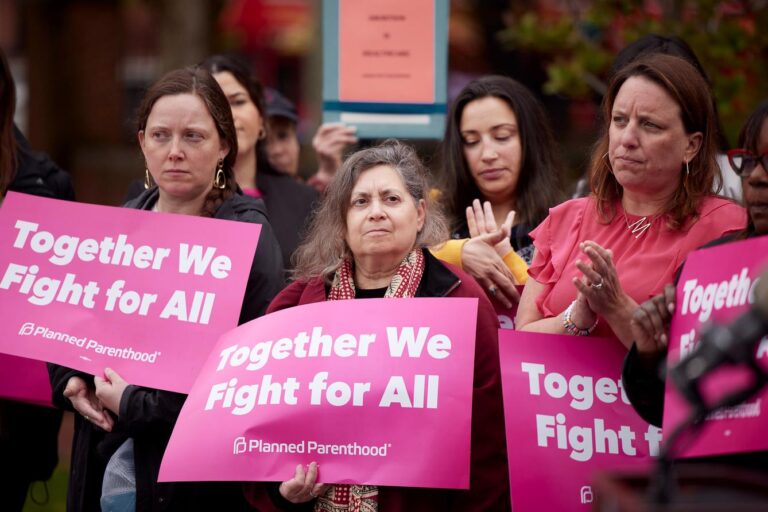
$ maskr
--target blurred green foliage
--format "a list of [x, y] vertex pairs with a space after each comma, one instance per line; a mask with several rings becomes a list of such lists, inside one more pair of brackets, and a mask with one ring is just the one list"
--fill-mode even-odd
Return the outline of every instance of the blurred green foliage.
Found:
[[548, 78], [543, 92], [578, 99], [602, 95], [614, 57], [623, 46], [646, 34], [675, 35], [685, 40], [693, 48], [709, 75], [726, 136], [731, 144], [735, 144], [738, 131], [746, 116], [763, 99], [768, 98], [768, 1], [658, 0], [654, 2], [635, 0], [594, 0], [590, 2], [560, 2], [565, 7], [559, 12], [538, 8], [522, 7], [514, 0], [510, 0], [510, 12], [506, 29], [498, 35], [505, 48], [537, 53], [545, 64]]

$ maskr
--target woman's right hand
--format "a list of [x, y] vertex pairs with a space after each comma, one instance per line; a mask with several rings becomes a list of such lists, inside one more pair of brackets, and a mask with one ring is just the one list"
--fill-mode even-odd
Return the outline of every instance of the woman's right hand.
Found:
[[480, 200], [474, 199], [471, 207], [467, 207], [466, 212], [467, 224], [470, 235], [470, 237], [475, 238], [480, 236], [498, 232], [500, 230], [505, 234], [504, 238], [495, 244], [494, 247], [500, 258], [504, 258], [513, 249], [509, 240], [510, 235], [515, 216], [515, 211], [510, 211], [501, 227], [497, 227], [490, 202], [486, 201], [481, 205]]
[[309, 179], [307, 183], [323, 194], [342, 164], [342, 153], [348, 145], [357, 143], [356, 128], [342, 123], [325, 123], [320, 126], [314, 136], [312, 142], [319, 164], [318, 172]]
[[330, 486], [326, 484], [317, 483], [318, 471], [318, 465], [313, 461], [308, 467], [306, 473], [302, 464], [297, 465], [293, 479], [280, 483], [279, 489], [281, 496], [290, 502], [295, 504], [307, 502], [316, 498], [324, 494]]
[[114, 425], [114, 420], [104, 408], [96, 396], [94, 389], [89, 388], [86, 382], [80, 377], [71, 377], [68, 381], [63, 393], [64, 397], [68, 398], [72, 404], [74, 409], [88, 421], [108, 432], [111, 431]]
[[675, 288], [673, 284], [667, 284], [662, 293], [655, 296], [639, 305], [634, 311], [630, 324], [632, 334], [639, 353], [650, 355], [666, 350], [668, 342], [668, 329], [675, 307]]

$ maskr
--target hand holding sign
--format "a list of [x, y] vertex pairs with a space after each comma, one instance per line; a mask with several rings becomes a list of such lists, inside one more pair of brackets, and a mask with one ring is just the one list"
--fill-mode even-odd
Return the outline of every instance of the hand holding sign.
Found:
[[104, 372], [107, 379], [103, 379], [98, 376], [94, 377], [96, 388], [96, 396], [104, 406], [116, 415], [119, 415], [120, 402], [124, 392], [128, 384], [118, 373], [107, 367]]
[[318, 471], [318, 466], [316, 462], [311, 462], [307, 468], [306, 473], [302, 464], [297, 465], [293, 479], [281, 483], [279, 489], [280, 493], [284, 498], [292, 503], [304, 503], [320, 496], [324, 494], [330, 486], [328, 485], [317, 483]]
[[114, 425], [114, 421], [107, 411], [105, 411], [94, 390], [88, 387], [85, 381], [80, 377], [71, 377], [69, 380], [63, 393], [65, 397], [71, 401], [73, 408], [87, 420], [106, 431], [111, 431]]

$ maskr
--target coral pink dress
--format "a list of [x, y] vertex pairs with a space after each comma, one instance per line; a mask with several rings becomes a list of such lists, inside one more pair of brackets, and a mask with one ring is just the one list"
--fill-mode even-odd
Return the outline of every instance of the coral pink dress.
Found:
[[[652, 220], [651, 226], [637, 239], [627, 226], [641, 218], [627, 214], [626, 220], [621, 205], [617, 200], [613, 221], [606, 223], [598, 218], [595, 199], [588, 197], [568, 201], [551, 209], [549, 215], [530, 235], [534, 240], [536, 253], [528, 272], [531, 277], [546, 287], [536, 300], [536, 305], [544, 318], [556, 316], [563, 312], [576, 297], [577, 291], [571, 279], [582, 275], [574, 264], [580, 259], [588, 263], [589, 259], [578, 247], [581, 242], [590, 240], [613, 252], [613, 260], [623, 289], [633, 300], [640, 303], [661, 292], [665, 284], [673, 282], [676, 271], [690, 252], [710, 241], [726, 234], [744, 229], [747, 223], [745, 209], [729, 200], [717, 197], [707, 197], [702, 202], [697, 219], [688, 222], [679, 230], [672, 230], [667, 225], [668, 216], [664, 215]], [[615, 336], [606, 321], [600, 320], [593, 336]]]

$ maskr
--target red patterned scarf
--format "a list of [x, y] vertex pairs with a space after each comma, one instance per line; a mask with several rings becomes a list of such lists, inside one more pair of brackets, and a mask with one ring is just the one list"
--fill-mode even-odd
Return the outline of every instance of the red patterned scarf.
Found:
[[[314, 512], [378, 512], [378, 486], [337, 484], [330, 487], [326, 493], [318, 498], [314, 508]], [[423, 274], [425, 262], [423, 252], [419, 249], [412, 251], [404, 258], [389, 285], [384, 296], [386, 298], [414, 297], [420, 283]], [[335, 274], [327, 300], [355, 299], [354, 275], [351, 260], [346, 258]]]

